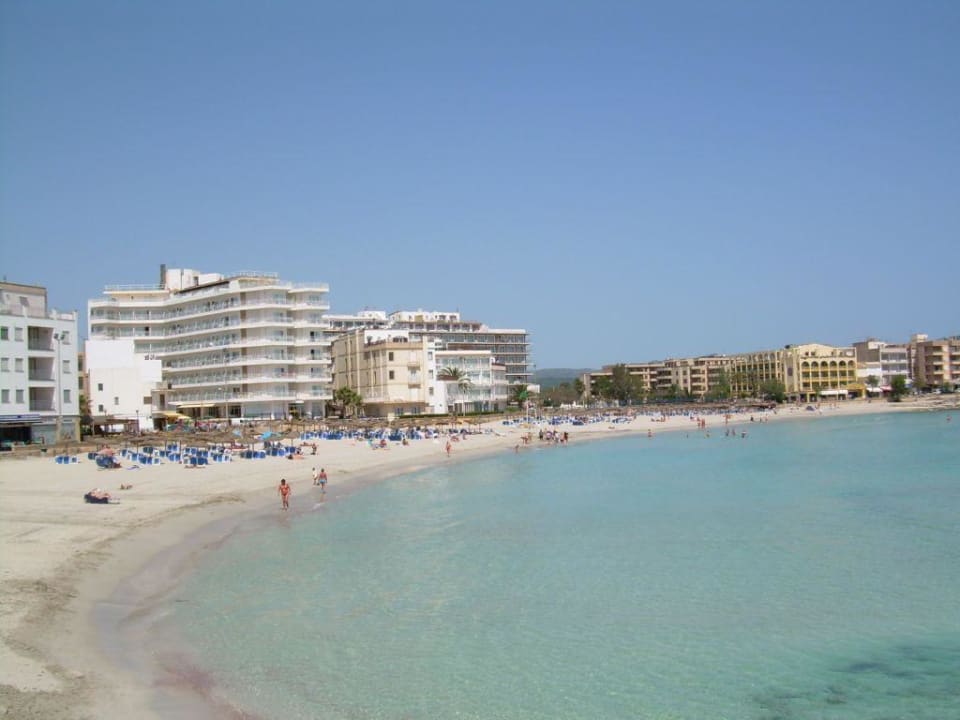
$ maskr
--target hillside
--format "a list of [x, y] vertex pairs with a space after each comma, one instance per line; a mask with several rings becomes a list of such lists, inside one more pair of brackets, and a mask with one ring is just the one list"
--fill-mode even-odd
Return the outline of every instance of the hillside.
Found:
[[543, 390], [552, 388], [557, 386], [564, 382], [572, 383], [585, 372], [590, 372], [589, 368], [584, 369], [578, 368], [546, 368], [535, 371], [533, 378], [533, 382], [539, 384]]

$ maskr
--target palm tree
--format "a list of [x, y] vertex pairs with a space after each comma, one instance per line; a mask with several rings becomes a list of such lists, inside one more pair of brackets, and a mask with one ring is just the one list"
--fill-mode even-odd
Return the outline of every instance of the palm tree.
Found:
[[348, 410], [352, 408], [356, 413], [362, 406], [363, 400], [359, 393], [348, 387], [343, 387], [336, 390], [333, 395], [332, 405], [342, 419], [346, 416]]
[[[457, 389], [457, 396], [464, 390], [470, 387], [471, 383], [468, 376], [462, 369], [450, 366], [441, 369], [436, 377], [447, 384], [448, 388], [454, 384]], [[452, 415], [455, 421], [457, 416], [456, 405], [454, 402]]]

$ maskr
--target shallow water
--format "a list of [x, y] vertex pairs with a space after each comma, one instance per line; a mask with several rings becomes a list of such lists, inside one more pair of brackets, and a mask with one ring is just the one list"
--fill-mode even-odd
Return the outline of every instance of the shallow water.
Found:
[[[709, 439], [696, 432], [634, 437], [501, 456], [400, 477], [232, 541], [204, 558], [180, 590], [173, 619], [222, 696], [267, 718], [560, 718], [929, 719], [960, 718], [960, 423], [939, 412], [767, 424], [746, 424], [748, 438], [727, 438], [716, 425]], [[293, 500], [313, 506], [306, 487]]]

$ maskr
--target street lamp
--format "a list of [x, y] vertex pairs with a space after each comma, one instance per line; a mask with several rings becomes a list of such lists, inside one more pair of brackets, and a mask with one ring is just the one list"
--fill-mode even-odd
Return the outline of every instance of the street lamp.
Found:
[[59, 445], [62, 434], [62, 408], [61, 385], [61, 347], [62, 333], [54, 332], [52, 337], [56, 342], [56, 364], [54, 369], [56, 385], [55, 409], [57, 413], [55, 437], [55, 444]]

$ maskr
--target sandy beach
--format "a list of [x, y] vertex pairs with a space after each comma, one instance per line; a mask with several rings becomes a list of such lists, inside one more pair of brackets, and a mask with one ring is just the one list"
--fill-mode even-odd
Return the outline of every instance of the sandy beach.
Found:
[[[321, 499], [311, 480], [311, 467], [324, 467], [331, 481], [325, 502], [339, 502], [363, 484], [437, 464], [464, 461], [490, 453], [514, 452], [528, 428], [489, 424], [485, 432], [455, 443], [449, 458], [443, 440], [420, 440], [373, 451], [366, 443], [349, 440], [318, 441], [318, 456], [300, 459], [238, 460], [193, 470], [171, 463], [133, 469], [128, 461], [118, 470], [102, 470], [84, 456], [78, 464], [58, 465], [50, 458], [8, 458], [0, 461], [0, 498], [2, 505], [0, 541], [0, 717], [62, 719], [121, 717], [158, 718], [173, 715], [155, 707], [154, 692], [133, 669], [118, 664], [118, 654], [103, 630], [104, 613], [120, 619], [137, 609], [114, 601], [115, 608], [103, 608], [124, 583], [137, 585], [135, 595], [163, 594], [184, 570], [184, 560], [257, 513], [282, 512], [275, 487], [282, 477], [292, 485], [291, 505], [295, 512]], [[788, 406], [762, 416], [767, 421], [799, 420], [815, 421], [823, 417], [957, 407], [956, 395], [902, 403], [851, 401], [810, 410]], [[698, 429], [688, 416], [673, 416], [660, 423], [641, 415], [628, 423], [557, 427], [569, 433], [571, 443], [625, 434]], [[83, 494], [96, 486], [108, 491], [119, 503], [103, 505], [85, 504]], [[723, 433], [723, 416], [706, 415], [708, 430]], [[734, 416], [734, 426], [748, 430], [750, 419], [749, 414]], [[518, 451], [539, 450], [535, 428], [533, 444]], [[150, 578], [137, 573], [152, 561]], [[167, 566], [155, 561], [167, 552]], [[219, 528], [204, 536], [203, 528]]]

